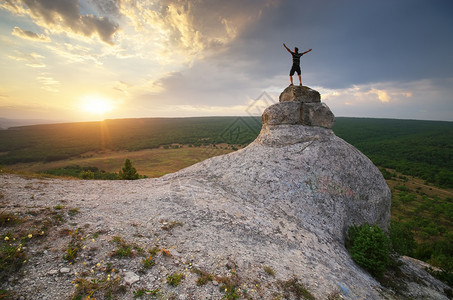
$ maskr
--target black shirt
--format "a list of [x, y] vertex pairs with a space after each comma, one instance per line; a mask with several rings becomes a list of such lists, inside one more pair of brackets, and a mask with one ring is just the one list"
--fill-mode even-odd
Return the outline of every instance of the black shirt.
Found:
[[300, 64], [300, 57], [304, 54], [300, 53], [296, 53], [291, 51], [293, 61], [293, 65], [295, 65], [299, 66]]

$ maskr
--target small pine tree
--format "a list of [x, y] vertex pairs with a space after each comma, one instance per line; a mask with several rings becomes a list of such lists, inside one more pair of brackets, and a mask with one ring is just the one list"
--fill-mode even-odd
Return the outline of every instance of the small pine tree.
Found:
[[119, 179], [126, 180], [132, 180], [139, 179], [140, 177], [140, 175], [138, 174], [136, 169], [132, 166], [132, 162], [128, 159], [126, 159], [124, 163], [124, 165], [121, 170], [120, 170], [118, 175]]

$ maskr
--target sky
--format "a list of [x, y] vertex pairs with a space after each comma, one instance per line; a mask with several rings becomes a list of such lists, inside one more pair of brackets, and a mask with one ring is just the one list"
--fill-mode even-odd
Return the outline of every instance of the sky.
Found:
[[90, 121], [117, 118], [260, 115], [265, 107], [277, 101], [279, 95], [289, 83], [291, 56], [283, 47], [282, 42], [292, 49], [296, 46], [302, 51], [314, 49], [301, 58], [303, 84], [319, 91], [322, 98], [336, 116], [436, 120], [453, 121], [453, 0], [429, 0], [312, 0], [0, 0], [0, 117], [14, 119], [40, 119], [60, 121]]

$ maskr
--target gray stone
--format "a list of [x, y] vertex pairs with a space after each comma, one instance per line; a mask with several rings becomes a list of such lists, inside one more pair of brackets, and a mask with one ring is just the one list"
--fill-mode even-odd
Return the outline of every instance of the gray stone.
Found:
[[301, 118], [301, 109], [302, 103], [297, 101], [289, 101], [287, 102], [282, 102], [274, 104], [265, 109], [262, 115], [262, 123], [271, 125], [288, 124], [294, 125], [296, 124], [300, 124]]
[[51, 270], [46, 273], [46, 274], [50, 276], [52, 276], [58, 274], [58, 270]]
[[[257, 139], [245, 148], [229, 154], [211, 158], [175, 173], [163, 176], [158, 181], [170, 184], [178, 181], [179, 190], [174, 189], [162, 195], [160, 199], [170, 199], [172, 206], [181, 205], [181, 211], [194, 213], [189, 220], [199, 224], [199, 231], [205, 242], [200, 245], [203, 253], [211, 253], [204, 256], [211, 264], [218, 263], [213, 257], [219, 251], [246, 259], [248, 251], [253, 248], [254, 263], [265, 264], [276, 261], [283, 266], [275, 270], [277, 274], [297, 272], [303, 273], [316, 297], [322, 299], [340, 283], [349, 290], [351, 298], [376, 299], [382, 298], [379, 285], [353, 262], [344, 246], [345, 235], [349, 226], [369, 222], [387, 230], [390, 219], [391, 193], [381, 173], [365, 155], [333, 133], [331, 129], [315, 126], [283, 124], [277, 125], [264, 124]], [[193, 232], [193, 238], [199, 240], [200, 236]], [[317, 267], [310, 270], [310, 263], [314, 263]]]
[[139, 281], [140, 279], [140, 277], [134, 273], [130, 271], [126, 271], [124, 275], [124, 280], [126, 284], [131, 285]]
[[280, 96], [280, 102], [272, 105], [265, 109], [262, 115], [262, 125], [297, 125], [318, 126], [328, 128], [332, 128], [335, 121], [334, 115], [326, 104], [320, 102], [320, 94], [314, 90], [304, 86], [295, 86], [291, 85], [282, 92]]
[[303, 103], [302, 106], [301, 117], [301, 121], [300, 123], [304, 125], [325, 127], [326, 128], [332, 128], [335, 122], [335, 118], [333, 114], [329, 108], [325, 103]]
[[60, 269], [60, 273], [61, 273], [65, 274], [70, 272], [71, 270], [71, 269], [67, 267], [64, 267]]
[[262, 125], [297, 125], [318, 126], [328, 128], [332, 128], [335, 122], [335, 118], [328, 106], [324, 103], [302, 103], [298, 101], [288, 101], [284, 102], [280, 102], [272, 105], [265, 109], [262, 115]]
[[191, 173], [190, 178], [205, 178], [210, 183], [228, 190], [231, 196], [239, 197], [254, 207], [266, 207], [272, 211], [289, 210], [292, 216], [298, 220], [298, 224], [321, 237], [344, 241], [345, 233], [349, 225], [369, 222], [385, 229], [389, 226], [390, 214], [391, 193], [380, 171], [366, 156], [337, 136], [330, 129], [300, 125], [264, 125], [256, 140], [244, 149], [224, 156], [212, 158], [179, 172], [180, 176], [186, 173]]
[[290, 85], [280, 94], [279, 99], [280, 102], [289, 101], [298, 101], [306, 103], [313, 103], [311, 102], [317, 103], [321, 102], [321, 97], [319, 92], [310, 88], [306, 86], [302, 86]]

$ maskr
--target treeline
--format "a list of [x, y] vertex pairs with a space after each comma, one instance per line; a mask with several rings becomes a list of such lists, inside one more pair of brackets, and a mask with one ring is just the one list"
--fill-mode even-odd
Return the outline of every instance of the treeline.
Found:
[[41, 125], [17, 127], [6, 130], [0, 130], [0, 164], [6, 165], [24, 162], [48, 162], [67, 159], [90, 151], [99, 152], [107, 150], [118, 151], [124, 150], [133, 151], [171, 145], [176, 143], [197, 146], [213, 145], [223, 143], [234, 145], [246, 145], [254, 140], [258, 134], [261, 127], [260, 119], [255, 117], [201, 117], [197, 118], [156, 118], [107, 120], [100, 122], [93, 122]]
[[73, 165], [60, 168], [44, 170], [38, 173], [58, 176], [66, 176], [84, 179], [89, 180], [133, 180], [138, 179], [147, 178], [147, 176], [138, 174], [136, 169], [132, 166], [132, 162], [128, 159], [126, 159], [123, 166], [118, 173], [112, 172], [107, 172], [96, 167], [82, 167], [78, 165]]
[[66, 176], [84, 179], [91, 179], [114, 180], [119, 180], [118, 173], [107, 172], [96, 167], [82, 167], [78, 165], [71, 165], [73, 166], [68, 166], [60, 168], [53, 169], [49, 169], [38, 173], [59, 176]]

